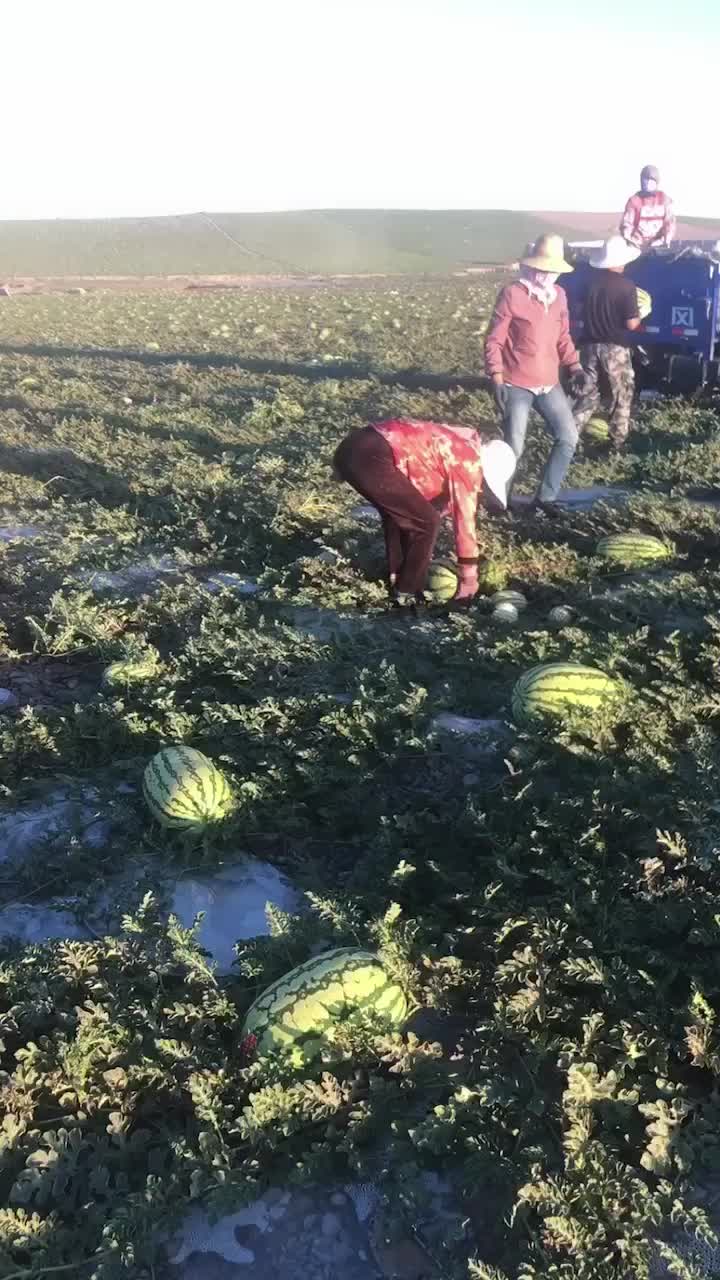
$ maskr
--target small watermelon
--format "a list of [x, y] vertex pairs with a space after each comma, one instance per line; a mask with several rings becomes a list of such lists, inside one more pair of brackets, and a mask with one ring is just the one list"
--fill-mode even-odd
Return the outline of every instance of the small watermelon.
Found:
[[292, 970], [270, 986], [256, 999], [247, 1014], [242, 1036], [254, 1036], [257, 1041], [257, 1052], [262, 1055], [275, 1050], [299, 1049], [307, 1061], [320, 1053], [324, 1036], [331, 1026], [362, 1012], [375, 1013], [391, 1028], [400, 1028], [408, 1016], [408, 1002], [402, 990], [388, 975], [378, 957], [373, 953], [353, 948], [341, 948], [322, 953]]
[[442, 561], [438, 560], [432, 562], [429, 569], [426, 588], [433, 600], [439, 603], [452, 600], [458, 591], [458, 575], [455, 566], [449, 561]]
[[512, 695], [512, 711], [516, 723], [523, 725], [539, 720], [555, 717], [562, 718], [564, 714], [578, 708], [591, 713], [596, 711], [621, 695], [622, 687], [620, 683], [599, 669], [569, 662], [555, 662], [536, 666], [528, 671], [516, 682]]
[[596, 554], [611, 564], [626, 567], [640, 566], [666, 560], [672, 556], [672, 550], [670, 546], [656, 537], [638, 532], [609, 534], [600, 540], [596, 549]]
[[505, 587], [509, 576], [506, 568], [502, 565], [490, 561], [486, 561], [478, 566], [478, 583], [480, 594], [489, 595]]
[[119, 688], [151, 678], [157, 674], [158, 666], [158, 661], [156, 657], [150, 655], [140, 658], [115, 661], [105, 668], [102, 675], [102, 684], [109, 688]]
[[637, 306], [640, 319], [643, 320], [649, 316], [652, 310], [653, 305], [651, 295], [637, 286], [636, 291]]
[[519, 621], [519, 614], [518, 609], [514, 604], [509, 601], [503, 601], [496, 605], [492, 612], [492, 620], [503, 625], [513, 625]]
[[519, 591], [509, 589], [496, 592], [491, 598], [491, 603], [495, 609], [500, 605], [507, 604], [512, 604], [519, 613], [527, 608], [528, 603], [526, 597]]
[[610, 438], [610, 430], [609, 425], [605, 419], [596, 416], [591, 418], [585, 426], [582, 433], [584, 439], [594, 444], [600, 444], [607, 443]]
[[549, 611], [548, 618], [549, 624], [554, 627], [561, 628], [570, 625], [574, 617], [574, 610], [566, 606], [556, 606]]
[[147, 805], [155, 818], [163, 827], [185, 831], [200, 831], [210, 824], [221, 820], [229, 811], [232, 801], [229, 785], [220, 770], [200, 751], [184, 746], [163, 748], [154, 756], [145, 769], [143, 781], [143, 792]]

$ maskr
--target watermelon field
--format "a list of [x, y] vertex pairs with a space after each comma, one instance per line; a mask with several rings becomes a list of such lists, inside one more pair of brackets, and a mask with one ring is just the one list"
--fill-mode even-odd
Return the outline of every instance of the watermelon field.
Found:
[[[333, 449], [349, 429], [396, 414], [496, 429], [491, 398], [480, 385], [482, 338], [498, 282], [484, 279], [236, 292], [16, 296], [0, 309], [0, 935], [0, 1280], [62, 1274], [105, 1280], [173, 1276], [167, 1242], [191, 1204], [222, 1220], [276, 1187], [376, 1187], [387, 1238], [411, 1239], [423, 1266], [366, 1273], [437, 1280], [633, 1280], [720, 1275], [716, 1199], [720, 1150], [720, 413], [713, 399], [639, 404], [629, 453], [616, 459], [591, 443], [572, 466], [568, 512], [559, 522], [533, 516], [524, 504], [511, 522], [480, 514], [484, 593], [470, 609], [397, 615], [385, 599], [381, 534], [375, 513], [329, 475]], [[411, 1013], [401, 1027], [381, 1023], [374, 995], [357, 1018], [332, 1024], [307, 1057], [297, 1043], [263, 1055], [244, 1024], [254, 1000], [296, 966], [315, 962], [281, 991], [322, 993], [317, 954], [346, 947], [373, 953]], [[203, 753], [226, 779], [231, 799], [202, 834], [162, 827], [143, 795], [143, 772], [158, 751], [180, 745]], [[556, 720], [524, 718], [512, 690], [533, 666], [578, 663], [606, 674], [620, 694], [588, 715], [580, 705]], [[202, 929], [172, 906], [187, 877], [220, 887], [230, 951], [222, 966]], [[667, 558], [634, 567], [597, 554], [600, 539], [633, 532], [661, 539]], [[250, 891], [230, 878], [249, 857], [273, 903], [250, 930], [242, 922]], [[532, 493], [547, 446], [537, 423], [519, 473], [517, 494]], [[522, 592], [528, 603], [516, 622], [494, 618], [488, 596], [501, 587]], [[454, 1216], [440, 1222], [428, 1202], [431, 1177], [450, 1190]], [[307, 1280], [355, 1280], [351, 1266], [318, 1267]]]

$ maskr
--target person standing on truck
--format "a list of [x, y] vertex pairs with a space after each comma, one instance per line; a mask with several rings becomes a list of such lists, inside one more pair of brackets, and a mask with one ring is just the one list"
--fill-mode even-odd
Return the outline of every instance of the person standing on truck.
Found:
[[519, 279], [502, 289], [498, 296], [485, 343], [486, 372], [492, 381], [495, 400], [502, 416], [504, 437], [519, 461], [523, 454], [530, 411], [533, 407], [542, 418], [554, 440], [534, 504], [535, 508], [552, 517], [561, 513], [557, 498], [576, 448], [578, 437], [571, 406], [560, 383], [560, 367], [569, 370], [574, 390], [585, 382], [581, 364], [570, 334], [567, 300], [563, 289], [555, 285], [559, 275], [574, 270], [565, 260], [563, 240], [559, 235], [540, 236], [529, 255], [521, 261]]
[[642, 169], [640, 190], [630, 197], [626, 205], [620, 228], [621, 234], [628, 243], [645, 252], [653, 248], [670, 246], [675, 235], [676, 225], [672, 201], [664, 191], [660, 190], [660, 173], [655, 165], [647, 165]]
[[641, 324], [636, 287], [633, 281], [623, 275], [625, 267], [640, 256], [639, 248], [632, 246], [619, 234], [609, 238], [601, 249], [590, 256], [589, 262], [594, 271], [584, 303], [584, 325], [581, 355], [585, 376], [585, 385], [575, 405], [575, 422], [580, 433], [604, 402], [609, 410], [609, 422], [612, 445], [617, 452], [625, 445], [630, 428], [630, 419], [634, 390], [634, 375], [630, 345], [630, 336]]

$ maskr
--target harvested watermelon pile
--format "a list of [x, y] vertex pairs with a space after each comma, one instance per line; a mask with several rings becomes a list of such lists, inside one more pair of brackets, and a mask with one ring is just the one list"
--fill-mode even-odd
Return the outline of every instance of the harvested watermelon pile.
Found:
[[[494, 420], [484, 391], [403, 387], [392, 371], [473, 374], [494, 286], [411, 283], [235, 294], [11, 298], [0, 312], [0, 568], [4, 602], [0, 640], [0, 771], [6, 819], [75, 786], [90, 814], [84, 828], [63, 829], [20, 861], [3, 851], [1, 905], [49, 903], [83, 922], [109, 900], [117, 925], [31, 947], [7, 941], [0, 966], [2, 1186], [0, 1277], [65, 1268], [102, 1280], [161, 1274], [160, 1230], [191, 1197], [222, 1213], [292, 1179], [381, 1184], [397, 1220], [410, 1230], [426, 1216], [422, 1176], [433, 1170], [451, 1182], [465, 1227], [434, 1244], [433, 1265], [444, 1280], [644, 1280], [680, 1229], [709, 1231], [697, 1194], [718, 1161], [720, 802], [720, 417], [713, 402], [642, 407], [627, 456], [611, 458], [598, 437], [574, 465], [568, 484], [623, 492], [625, 500], [580, 504], [563, 523], [520, 514], [512, 524], [481, 517], [488, 558], [474, 609], [398, 618], [384, 600], [380, 526], [352, 492], [328, 479], [332, 449], [349, 428], [392, 413], [482, 425]], [[248, 851], [290, 878], [304, 903], [297, 915], [271, 908], [272, 935], [239, 943], [233, 975], [219, 978], [191, 932], [161, 911], [156, 886], [169, 868], [214, 868]], [[547, 444], [535, 423], [516, 493], [532, 493]], [[443, 533], [434, 585], [440, 601], [452, 594], [451, 546]], [[103, 842], [87, 835], [90, 821], [103, 823]]]

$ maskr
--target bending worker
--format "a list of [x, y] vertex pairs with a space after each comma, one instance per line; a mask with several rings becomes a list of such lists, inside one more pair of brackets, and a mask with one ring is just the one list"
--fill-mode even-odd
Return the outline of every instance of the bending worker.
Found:
[[478, 502], [483, 484], [503, 507], [507, 501], [507, 487], [516, 467], [513, 453], [500, 439], [484, 443], [475, 429], [420, 421], [389, 420], [352, 431], [340, 444], [334, 456], [334, 476], [347, 482], [378, 509], [382, 519], [386, 548], [389, 586], [398, 607], [413, 607], [425, 588], [428, 571], [443, 514], [449, 512], [453, 525], [460, 586], [455, 599], [469, 601], [478, 591], [478, 542], [476, 520]]
[[580, 433], [604, 400], [608, 407], [611, 439], [615, 450], [621, 449], [628, 437], [634, 389], [634, 375], [630, 346], [630, 336], [641, 324], [636, 286], [624, 273], [625, 266], [640, 256], [640, 250], [627, 243], [621, 235], [615, 235], [590, 257], [590, 266], [595, 270], [585, 299], [582, 361], [586, 376], [585, 385], [575, 405], [575, 420]]
[[659, 188], [660, 180], [659, 170], [654, 165], [647, 165], [642, 169], [640, 177], [641, 183], [640, 190], [630, 197], [626, 205], [620, 228], [621, 233], [625, 240], [643, 252], [656, 247], [669, 247], [675, 235], [676, 223], [671, 199]]
[[540, 415], [554, 440], [535, 501], [535, 507], [553, 517], [561, 512], [556, 500], [575, 451], [578, 435], [570, 404], [560, 383], [560, 366], [570, 371], [572, 389], [579, 391], [584, 379], [579, 357], [570, 335], [567, 301], [564, 291], [556, 285], [558, 275], [574, 270], [565, 260], [562, 237], [545, 234], [538, 240], [530, 254], [521, 262], [519, 279], [502, 290], [498, 296], [485, 343], [486, 372], [493, 381], [495, 399], [502, 415], [504, 437], [519, 461], [523, 454], [530, 410], [534, 408]]

